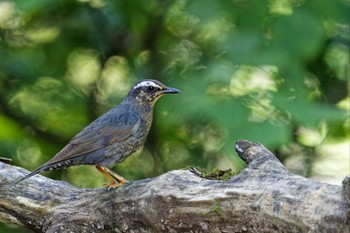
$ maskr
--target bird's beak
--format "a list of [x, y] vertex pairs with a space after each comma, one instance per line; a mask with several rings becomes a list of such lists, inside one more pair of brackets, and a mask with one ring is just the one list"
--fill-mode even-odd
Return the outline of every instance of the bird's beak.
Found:
[[181, 91], [175, 88], [167, 87], [160, 92], [163, 94], [174, 94], [182, 92]]

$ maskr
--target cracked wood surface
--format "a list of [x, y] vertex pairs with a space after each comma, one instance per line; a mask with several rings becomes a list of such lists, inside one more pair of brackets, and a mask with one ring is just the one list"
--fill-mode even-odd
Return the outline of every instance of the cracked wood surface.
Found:
[[240, 157], [248, 163], [248, 167], [239, 174], [225, 181], [204, 179], [187, 170], [181, 170], [171, 171], [155, 178], [129, 182], [116, 189], [99, 188], [93, 189], [78, 189], [62, 181], [56, 181], [37, 175], [15, 186], [11, 186], [11, 182], [22, 176], [26, 170], [0, 162], [0, 222], [19, 224], [35, 232], [342, 232], [350, 232], [350, 178], [346, 176], [342, 186], [328, 184], [309, 179], [290, 173], [273, 154], [260, 144], [242, 140], [236, 143], [236, 150]]

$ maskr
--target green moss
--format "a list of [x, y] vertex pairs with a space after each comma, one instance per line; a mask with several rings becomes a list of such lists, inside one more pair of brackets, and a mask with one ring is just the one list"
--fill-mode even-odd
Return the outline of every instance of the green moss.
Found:
[[209, 172], [204, 169], [196, 167], [189, 167], [189, 170], [194, 173], [203, 178], [207, 179], [216, 180], [220, 180], [225, 181], [238, 173], [232, 171], [232, 169], [222, 170], [215, 168], [210, 172]]
[[221, 203], [219, 200], [215, 200], [215, 202], [212, 208], [213, 211], [218, 214], [221, 219], [224, 219], [224, 216], [222, 208]]

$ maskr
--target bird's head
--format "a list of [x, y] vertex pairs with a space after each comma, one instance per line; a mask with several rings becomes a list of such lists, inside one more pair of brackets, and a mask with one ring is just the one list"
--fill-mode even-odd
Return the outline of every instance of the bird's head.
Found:
[[177, 89], [165, 86], [165, 85], [158, 81], [156, 80], [148, 79], [146, 80], [142, 80], [135, 84], [133, 88], [129, 91], [128, 97], [134, 98], [135, 99], [142, 105], [149, 105], [153, 106], [156, 101], [162, 96], [165, 94], [174, 94], [179, 93], [181, 92]]

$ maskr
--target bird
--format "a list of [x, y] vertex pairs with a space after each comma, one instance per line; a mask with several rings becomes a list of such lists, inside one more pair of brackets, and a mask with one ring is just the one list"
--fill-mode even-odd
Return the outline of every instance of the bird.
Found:
[[162, 95], [181, 93], [178, 89], [166, 86], [159, 81], [152, 79], [145, 79], [139, 81], [133, 86], [120, 104], [114, 107], [91, 123], [70, 140], [67, 145], [52, 158], [43, 165], [32, 172], [14, 182], [16, 184], [37, 174], [44, 171], [63, 169], [71, 166], [80, 165], [93, 165], [108, 179], [110, 183], [104, 185], [111, 188], [116, 188], [128, 181], [110, 169], [116, 164], [121, 162], [136, 151], [142, 147], [145, 142], [153, 120], [153, 109], [156, 102]]

